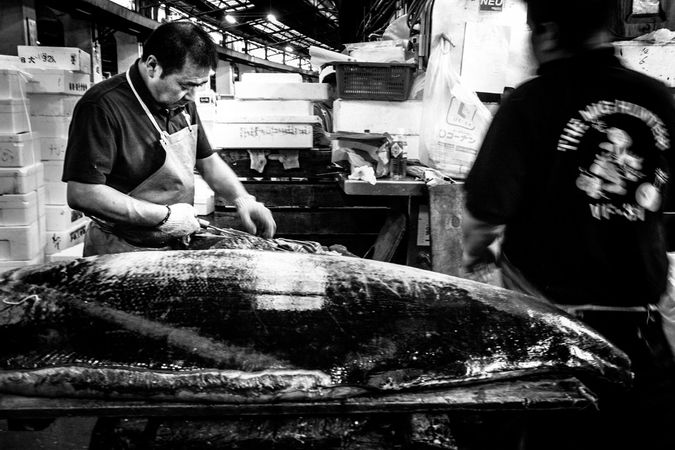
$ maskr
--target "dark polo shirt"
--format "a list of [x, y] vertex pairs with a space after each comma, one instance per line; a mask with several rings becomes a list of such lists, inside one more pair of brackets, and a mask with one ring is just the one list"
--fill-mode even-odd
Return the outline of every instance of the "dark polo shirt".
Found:
[[[165, 153], [159, 142], [159, 134], [135, 97], [125, 77], [125, 72], [93, 85], [75, 106], [70, 127], [62, 180], [93, 184], [105, 184], [125, 193], [129, 192], [161, 167], [165, 159]], [[161, 128], [169, 133], [177, 132], [187, 126], [183, 110], [189, 113], [192, 124], [199, 124], [199, 129], [196, 158], [200, 159], [210, 156], [213, 151], [203, 130], [193, 101], [184, 107], [168, 110], [162, 107], [155, 102], [140, 75], [136, 60], [131, 69], [130, 75], [134, 86]]]

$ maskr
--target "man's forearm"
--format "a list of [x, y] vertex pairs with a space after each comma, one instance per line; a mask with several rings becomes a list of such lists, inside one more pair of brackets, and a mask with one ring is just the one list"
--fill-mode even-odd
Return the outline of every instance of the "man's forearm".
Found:
[[71, 208], [97, 217], [115, 222], [152, 227], [161, 222], [167, 216], [167, 209], [165, 205], [152, 203], [134, 198], [104, 184], [89, 184], [69, 181], [67, 189], [68, 203]]

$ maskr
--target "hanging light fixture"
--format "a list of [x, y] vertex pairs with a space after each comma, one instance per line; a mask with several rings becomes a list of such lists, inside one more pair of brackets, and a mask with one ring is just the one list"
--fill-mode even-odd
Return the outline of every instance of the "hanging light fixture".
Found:
[[230, 23], [228, 24], [233, 24], [237, 23], [237, 19], [233, 16], [229, 14], [228, 13], [225, 17], [226, 22]]

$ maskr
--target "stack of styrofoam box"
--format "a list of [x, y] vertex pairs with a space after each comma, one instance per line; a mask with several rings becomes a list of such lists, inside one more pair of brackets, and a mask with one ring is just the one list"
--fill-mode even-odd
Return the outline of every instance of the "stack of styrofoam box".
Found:
[[39, 201], [40, 194], [43, 190], [43, 167], [36, 155], [36, 135], [31, 132], [28, 113], [29, 102], [25, 95], [25, 86], [18, 69], [19, 61], [17, 57], [1, 55], [0, 59], [5, 69], [0, 69], [0, 272], [14, 268], [43, 262], [45, 244], [39, 219], [44, 210]]
[[333, 105], [333, 116], [334, 132], [364, 132], [379, 133], [402, 134], [406, 140], [407, 144], [406, 149], [409, 159], [419, 159], [419, 136], [421, 127], [422, 105], [422, 100], [391, 101], [353, 100], [337, 99]]
[[89, 54], [77, 48], [19, 46], [18, 51], [25, 68], [34, 77], [28, 85], [32, 128], [40, 135], [40, 158], [44, 166], [45, 198], [45, 229], [46, 243], [45, 252], [48, 256], [77, 245], [83, 241], [85, 230], [89, 220], [80, 212], [68, 207], [66, 195], [66, 183], [62, 182], [63, 163], [67, 142], [69, 125], [75, 105], [90, 85], [91, 60]]
[[312, 124], [319, 120], [313, 115], [312, 102], [328, 99], [327, 85], [323, 83], [303, 83], [301, 75], [292, 73], [244, 73], [242, 81], [235, 83], [234, 99], [218, 101], [213, 135], [209, 137], [213, 146], [218, 148], [275, 149], [283, 148], [290, 149], [311, 148], [313, 144], [313, 131]]

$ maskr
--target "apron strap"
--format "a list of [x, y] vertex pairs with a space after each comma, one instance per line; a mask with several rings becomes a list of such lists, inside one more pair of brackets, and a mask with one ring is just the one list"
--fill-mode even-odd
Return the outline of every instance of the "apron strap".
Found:
[[131, 80], [130, 75], [130, 68], [126, 73], [126, 78], [130, 86], [132, 91], [146, 114], [160, 135], [160, 140], [164, 142], [165, 138], [166, 132], [162, 131], [153, 115], [150, 112], [148, 108], [141, 98], [134, 86]]

